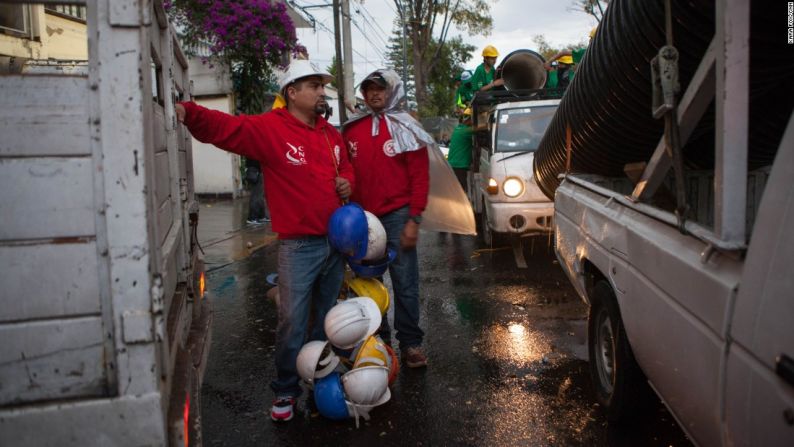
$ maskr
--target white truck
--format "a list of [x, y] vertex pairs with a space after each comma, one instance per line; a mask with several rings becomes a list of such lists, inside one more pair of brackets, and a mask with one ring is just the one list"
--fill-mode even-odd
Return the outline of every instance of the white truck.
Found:
[[[612, 422], [626, 421], [639, 406], [642, 388], [648, 383], [661, 398], [692, 441], [700, 445], [794, 446], [794, 241], [794, 117], [790, 97], [778, 90], [775, 102], [785, 111], [780, 128], [770, 128], [765, 136], [780, 138], [772, 165], [748, 170], [748, 154], [753, 154], [750, 104], [759, 99], [750, 95], [750, 55], [764, 39], [751, 35], [749, 1], [717, 0], [714, 36], [682, 97], [665, 113], [677, 123], [683, 146], [713, 99], [715, 106], [714, 170], [684, 172], [676, 166], [674, 174], [682, 177], [691, 212], [688, 219], [648, 202], [670, 171], [677, 149], [666, 143], [676, 139], [670, 125], [636, 181], [601, 175], [559, 172], [563, 179], [555, 194], [556, 253], [562, 267], [583, 300], [590, 306], [588, 337], [591, 375], [598, 399]], [[594, 46], [608, 45], [617, 34], [610, 34]], [[789, 70], [780, 85], [790, 85], [794, 81]], [[765, 82], [780, 81], [765, 73]], [[600, 27], [610, 27], [607, 17]], [[751, 32], [767, 32], [761, 26]], [[622, 8], [617, 1], [609, 8]]]
[[532, 169], [534, 154], [559, 103], [559, 99], [539, 99], [535, 100], [499, 103], [487, 112], [486, 125], [474, 129], [476, 133], [484, 129], [489, 140], [487, 145], [477, 145], [475, 151], [479, 156], [478, 170], [474, 173], [470, 195], [473, 207], [480, 214], [483, 239], [486, 245], [491, 245], [498, 236], [527, 236], [550, 233], [553, 213], [553, 204], [535, 184]]
[[0, 75], [0, 312], [0, 446], [201, 445], [200, 388], [209, 348], [212, 313], [210, 303], [203, 298], [204, 276], [196, 236], [199, 208], [194, 199], [190, 136], [174, 118], [174, 102], [189, 95], [188, 65], [160, 1], [101, 0], [85, 2], [89, 63], [63, 71], [55, 61], [31, 61], [18, 72]]

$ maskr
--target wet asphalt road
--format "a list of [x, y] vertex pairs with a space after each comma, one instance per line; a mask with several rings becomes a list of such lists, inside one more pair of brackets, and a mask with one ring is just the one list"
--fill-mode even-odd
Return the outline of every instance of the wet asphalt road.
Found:
[[526, 243], [527, 269], [516, 268], [510, 249], [484, 250], [478, 238], [423, 232], [420, 240], [422, 317], [429, 368], [417, 370], [403, 368], [393, 388], [390, 402], [372, 411], [372, 419], [356, 429], [354, 420], [334, 422], [312, 413], [305, 404], [307, 392], [301, 397], [295, 419], [285, 424], [273, 424], [268, 417], [272, 395], [268, 386], [274, 375], [273, 355], [276, 321], [276, 304], [268, 296], [267, 274], [275, 271], [276, 242], [242, 260], [225, 265], [209, 265], [208, 286], [215, 310], [212, 347], [202, 393], [204, 446], [325, 445], [637, 445], [682, 446], [690, 443], [661, 404], [627, 428], [609, 426], [594, 399], [588, 376], [586, 340], [586, 306], [579, 300], [557, 263], [546, 239], [536, 239], [533, 250]]

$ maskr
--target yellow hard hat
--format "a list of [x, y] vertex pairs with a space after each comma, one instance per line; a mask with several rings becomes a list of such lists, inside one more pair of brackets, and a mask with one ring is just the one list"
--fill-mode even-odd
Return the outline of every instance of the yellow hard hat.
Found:
[[354, 350], [351, 356], [353, 359], [353, 368], [369, 366], [376, 366], [389, 367], [389, 363], [391, 359], [385, 344], [380, 337], [374, 335], [369, 337]]
[[482, 55], [484, 57], [498, 57], [499, 55], [498, 51], [497, 50], [494, 46], [490, 45], [489, 45], [484, 48]]
[[390, 301], [388, 291], [382, 282], [374, 278], [355, 277], [347, 281], [348, 286], [354, 295], [362, 297], [370, 297], [377, 305], [383, 315], [389, 309]]
[[469, 107], [467, 107], [463, 112], [463, 116], [471, 116], [472, 114], [472, 109]]
[[566, 56], [563, 56], [558, 59], [559, 63], [563, 64], [572, 65], [574, 62], [572, 56], [568, 55], [564, 55]]
[[286, 107], [286, 103], [284, 99], [281, 94], [276, 94], [276, 96], [273, 104], [271, 109], [273, 109], [273, 110]]
[[591, 39], [595, 36], [597, 29], [597, 27], [593, 27], [590, 32], [589, 34], [589, 38]]

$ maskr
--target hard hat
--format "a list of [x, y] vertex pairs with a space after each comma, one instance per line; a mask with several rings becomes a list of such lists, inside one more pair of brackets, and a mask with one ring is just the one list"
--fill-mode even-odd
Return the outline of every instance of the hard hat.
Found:
[[559, 63], [563, 64], [572, 65], [574, 62], [572, 56], [568, 55], [564, 55], [566, 56], [563, 56], [558, 59]]
[[366, 339], [356, 347], [351, 355], [354, 361], [353, 368], [357, 368], [367, 366], [381, 366], [388, 367], [390, 356], [386, 349], [386, 345], [379, 336], [373, 335]]
[[361, 259], [367, 254], [368, 236], [368, 220], [364, 211], [358, 204], [350, 203], [339, 208], [334, 212], [329, 220], [328, 229], [328, 236], [330, 244], [343, 254], [355, 260]]
[[323, 416], [333, 420], [343, 420], [350, 417], [339, 372], [333, 372], [327, 376], [316, 380], [314, 387], [314, 397], [317, 408]]
[[342, 301], [330, 309], [326, 315], [324, 323], [324, 327], [327, 337], [334, 346], [341, 349], [349, 349], [375, 332], [379, 328], [382, 318], [380, 311], [376, 303], [372, 299], [359, 297]]
[[271, 108], [271, 110], [279, 109], [282, 108], [286, 107], [286, 102], [281, 94], [276, 94], [274, 102]]
[[470, 70], [464, 70], [460, 75], [460, 79], [462, 82], [466, 82], [470, 81], [473, 75]]
[[590, 32], [589, 34], [589, 38], [591, 39], [595, 36], [597, 31], [597, 27], [593, 27]]
[[297, 357], [296, 364], [298, 372], [302, 379], [311, 384], [316, 379], [323, 378], [335, 370], [340, 361], [339, 357], [333, 352], [328, 341], [310, 341], [303, 346], [299, 352]]
[[366, 253], [363, 258], [365, 260], [371, 260], [380, 259], [384, 256], [386, 249], [387, 237], [385, 229], [379, 219], [373, 214], [367, 211], [364, 211], [367, 219], [368, 235], [368, 239]]
[[348, 413], [356, 418], [356, 423], [358, 427], [358, 417], [360, 416], [369, 422], [370, 418], [369, 413], [372, 409], [376, 407], [384, 404], [390, 400], [391, 394], [390, 389], [387, 387], [385, 391], [381, 397], [375, 403], [370, 405], [356, 404], [347, 400], [346, 402], [348, 409]]
[[469, 107], [468, 107], [463, 111], [463, 115], [466, 116], [471, 116], [472, 114], [472, 109]]
[[385, 257], [375, 261], [356, 261], [352, 259], [348, 259], [348, 263], [357, 276], [367, 278], [371, 278], [380, 276], [384, 274], [388, 266], [396, 257], [396, 251], [388, 247], [387, 254]]
[[355, 368], [344, 374], [341, 378], [345, 393], [350, 401], [355, 404], [364, 405], [374, 405], [383, 395], [388, 387], [388, 379], [389, 369], [384, 366], [366, 366], [359, 368]]
[[354, 277], [347, 280], [348, 288], [357, 296], [371, 298], [378, 306], [382, 314], [385, 314], [390, 304], [390, 299], [388, 291], [382, 282], [375, 278]]
[[390, 356], [388, 364], [389, 369], [389, 373], [388, 382], [390, 386], [396, 379], [399, 373], [400, 369], [400, 365], [399, 360], [395, 352], [391, 346], [385, 345], [386, 349]]
[[320, 76], [324, 84], [332, 82], [334, 78], [331, 74], [326, 71], [321, 69], [317, 63], [306, 60], [293, 60], [286, 71], [281, 77], [279, 81], [279, 90], [282, 94], [287, 86], [296, 81], [302, 78], [310, 76]]
[[482, 55], [484, 57], [498, 57], [499, 55], [498, 51], [494, 46], [490, 45], [489, 45], [484, 48]]

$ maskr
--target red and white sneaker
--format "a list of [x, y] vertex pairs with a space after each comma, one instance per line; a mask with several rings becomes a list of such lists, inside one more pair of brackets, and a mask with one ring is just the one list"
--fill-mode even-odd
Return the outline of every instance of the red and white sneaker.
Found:
[[285, 396], [283, 397], [278, 397], [273, 401], [273, 405], [271, 408], [271, 412], [270, 416], [273, 421], [278, 422], [285, 422], [293, 419], [295, 400], [293, 397]]

